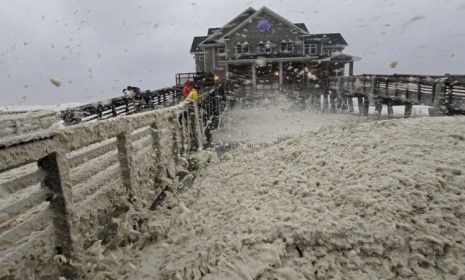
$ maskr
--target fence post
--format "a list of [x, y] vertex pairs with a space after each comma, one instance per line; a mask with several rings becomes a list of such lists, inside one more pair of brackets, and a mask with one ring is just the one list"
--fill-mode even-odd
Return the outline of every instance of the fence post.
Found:
[[192, 134], [193, 134], [191, 122], [192, 123], [190, 116], [189, 106], [189, 104], [184, 112], [183, 110], [183, 120], [184, 126], [183, 128], [185, 132], [185, 142], [184, 144], [186, 148], [185, 149], [186, 152], [190, 151], [192, 147]]
[[185, 132], [185, 128], [183, 114], [181, 111], [181, 113], [176, 115], [176, 120], [179, 131], [180, 143], [180, 151], [181, 155], [185, 154], [185, 141], [186, 137]]
[[446, 88], [444, 83], [440, 81], [436, 81], [433, 88], [434, 89], [433, 96], [434, 96], [433, 103], [434, 101], [434, 106], [437, 107], [441, 106], [446, 95], [445, 92], [446, 92]]
[[164, 172], [164, 168], [162, 160], [161, 138], [159, 125], [158, 127], [157, 123], [156, 119], [150, 126], [150, 132], [152, 143], [152, 151], [154, 154], [154, 161], [153, 165], [156, 171], [156, 179], [158, 183], [160, 179], [163, 176]]
[[201, 135], [199, 115], [197, 103], [193, 102], [192, 101], [189, 105], [189, 115], [192, 134], [193, 138], [191, 139], [192, 141], [192, 150], [197, 150], [202, 148], [202, 135]]
[[45, 157], [38, 160], [38, 167], [46, 172], [46, 176], [41, 183], [43, 187], [48, 187], [54, 194], [50, 201], [50, 207], [53, 212], [54, 235], [56, 239], [56, 250], [55, 254], [64, 256], [67, 260], [61, 268], [64, 276], [70, 279], [74, 279], [76, 272], [74, 268], [70, 265], [70, 261], [78, 252], [76, 234], [73, 222], [73, 206], [72, 202], [73, 198], [71, 181], [69, 175], [69, 167], [64, 149], [60, 149], [55, 152], [50, 154]]
[[172, 114], [169, 118], [169, 121], [172, 125], [172, 132], [171, 130], [172, 136], [172, 143], [173, 141], [172, 149], [172, 153], [174, 157], [175, 163], [177, 164], [179, 163], [180, 153], [180, 133], [181, 131], [177, 116], [177, 114], [174, 110]]
[[118, 156], [122, 178], [123, 185], [126, 189], [129, 196], [129, 200], [131, 201], [135, 195], [134, 188], [134, 181], [132, 165], [132, 151], [131, 132], [126, 131], [117, 135], [117, 142]]

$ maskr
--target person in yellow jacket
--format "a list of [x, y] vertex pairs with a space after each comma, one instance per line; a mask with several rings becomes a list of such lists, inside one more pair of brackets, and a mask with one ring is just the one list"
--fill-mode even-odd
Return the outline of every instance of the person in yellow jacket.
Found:
[[201, 97], [201, 96], [195, 88], [192, 88], [188, 95], [186, 99], [194, 102], [200, 101]]

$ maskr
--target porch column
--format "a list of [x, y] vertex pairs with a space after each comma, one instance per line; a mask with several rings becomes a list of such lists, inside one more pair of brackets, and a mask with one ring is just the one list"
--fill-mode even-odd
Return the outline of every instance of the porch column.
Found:
[[229, 81], [229, 65], [227, 64], [224, 65], [225, 73], [225, 80], [228, 81]]
[[283, 63], [281, 60], [279, 63], [279, 86], [280, 90], [282, 90], [283, 82]]
[[253, 89], [255, 92], [256, 86], [256, 64], [254, 63], [253, 62], [251, 66], [252, 76], [252, 83]]
[[354, 63], [353, 61], [349, 63], [349, 76], [353, 76], [354, 67]]

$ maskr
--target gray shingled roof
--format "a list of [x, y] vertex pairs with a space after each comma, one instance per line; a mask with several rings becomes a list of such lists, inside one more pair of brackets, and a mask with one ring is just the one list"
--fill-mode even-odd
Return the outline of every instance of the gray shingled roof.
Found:
[[219, 27], [214, 27], [216, 28], [209, 28], [208, 31], [208, 36], [212, 35], [214, 32], [220, 29]]
[[325, 44], [328, 45], [348, 45], [347, 43], [340, 33], [325, 33], [323, 34], [312, 34], [308, 37], [310, 40], [315, 39], [325, 39]]
[[218, 34], [211, 36], [211, 38], [205, 43], [213, 43], [223, 35], [226, 34], [252, 15], [256, 12], [256, 10], [250, 7], [248, 9], [243, 12], [236, 18], [231, 22], [218, 30]]
[[196, 38], [195, 36], [191, 47], [190, 53], [193, 53], [201, 51], [201, 50], [198, 46], [199, 44], [207, 38], [207, 36], [197, 36]]
[[303, 23], [294, 23], [294, 25], [295, 25], [301, 29], [307, 32], [309, 32], [305, 24]]

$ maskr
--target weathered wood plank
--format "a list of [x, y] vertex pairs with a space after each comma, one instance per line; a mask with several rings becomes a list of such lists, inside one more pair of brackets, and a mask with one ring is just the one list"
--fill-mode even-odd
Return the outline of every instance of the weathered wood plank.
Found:
[[116, 144], [116, 140], [114, 139], [109, 139], [105, 143], [101, 145], [83, 152], [77, 153], [75, 153], [68, 158], [69, 162], [70, 168], [74, 168], [94, 158], [96, 158], [105, 154], [113, 150], [117, 150]]
[[51, 190], [45, 187], [40, 187], [35, 190], [30, 192], [25, 196], [16, 200], [10, 202], [6, 201], [4, 205], [0, 206], [0, 211], [7, 220], [11, 219], [32, 208], [42, 203], [53, 196]]
[[35, 214], [30, 215], [21, 221], [9, 221], [12, 225], [7, 229], [2, 231], [0, 225], [0, 251], [4, 250], [11, 246], [17, 242], [25, 237], [30, 235], [32, 232], [44, 230], [51, 222], [52, 212], [50, 209], [47, 208], [42, 210]]
[[0, 183], [0, 197], [1, 195], [2, 194], [12, 194], [35, 184], [37, 184], [41, 182], [45, 177], [46, 173], [42, 170], [38, 169], [38, 170], [33, 171], [24, 175], [20, 176], [4, 182]]
[[35, 162], [39, 159], [55, 151], [56, 149], [57, 143], [52, 137], [44, 139], [30, 140], [30, 142], [19, 142], [18, 144], [3, 148], [0, 147], [0, 172], [2, 172], [30, 163]]
[[118, 158], [117, 151], [115, 150], [101, 156], [88, 161], [77, 167], [71, 172], [70, 176], [72, 185], [75, 185], [81, 182], [84, 182], [94, 175], [104, 170], [115, 163], [118, 162]]

